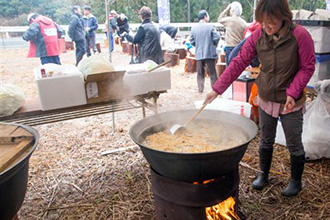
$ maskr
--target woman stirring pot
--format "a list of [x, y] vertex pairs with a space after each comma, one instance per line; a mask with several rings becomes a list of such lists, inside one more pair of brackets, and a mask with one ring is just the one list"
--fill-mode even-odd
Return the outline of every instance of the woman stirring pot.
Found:
[[312, 76], [315, 68], [315, 56], [313, 40], [308, 32], [302, 27], [292, 22], [292, 14], [287, 0], [259, 0], [255, 13], [256, 19], [263, 27], [257, 30], [248, 38], [241, 51], [213, 86], [213, 91], [207, 94], [204, 103], [211, 103], [217, 96], [222, 94], [250, 63], [253, 58], [257, 55], [262, 66], [261, 71], [256, 81], [258, 88], [258, 98], [261, 135], [259, 146], [259, 156], [260, 168], [257, 178], [252, 182], [252, 187], [258, 190], [263, 189], [267, 182], [271, 163], [278, 119], [281, 119], [282, 124], [286, 139], [286, 144], [290, 153], [291, 163], [291, 177], [288, 186], [282, 191], [282, 195], [287, 197], [296, 196], [302, 188], [302, 177], [304, 166], [305, 153], [303, 148], [302, 139], [303, 112], [305, 99], [304, 89]]

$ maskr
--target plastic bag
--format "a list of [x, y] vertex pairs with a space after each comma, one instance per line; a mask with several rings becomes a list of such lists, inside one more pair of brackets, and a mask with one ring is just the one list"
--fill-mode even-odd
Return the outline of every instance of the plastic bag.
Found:
[[147, 73], [147, 71], [157, 66], [158, 64], [151, 60], [148, 60], [141, 64], [138, 64], [130, 65], [126, 67], [126, 74], [144, 73]]
[[302, 140], [304, 145], [304, 149], [306, 153], [306, 158], [312, 160], [319, 159], [323, 157], [330, 158], [330, 137], [329, 133], [330, 129], [330, 80], [324, 80], [316, 83], [315, 88], [319, 95], [307, 106], [306, 114], [304, 116], [304, 125], [303, 129]]
[[0, 84], [0, 107], [1, 105], [0, 111], [0, 115], [5, 116], [11, 115], [16, 111], [23, 105], [25, 101], [25, 97], [23, 92], [21, 88], [17, 86], [10, 84]]
[[78, 69], [83, 73], [85, 79], [86, 79], [88, 75], [100, 73], [110, 72], [114, 71], [114, 67], [113, 66], [109, 61], [104, 58], [103, 58], [101, 54], [95, 54], [80, 61], [78, 65]]

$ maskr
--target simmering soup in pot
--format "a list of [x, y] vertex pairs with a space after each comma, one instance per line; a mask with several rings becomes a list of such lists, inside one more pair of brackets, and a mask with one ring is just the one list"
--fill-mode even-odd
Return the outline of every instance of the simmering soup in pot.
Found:
[[236, 125], [230, 124], [225, 124], [220, 122], [208, 120], [198, 121], [196, 119], [196, 122], [191, 124], [184, 130], [177, 132], [173, 135], [167, 130], [158, 132], [147, 136], [143, 144], [148, 147], [154, 149], [158, 150], [171, 152], [192, 153], [201, 153], [224, 150], [239, 146], [247, 142], [248, 141], [248, 137], [241, 128]]

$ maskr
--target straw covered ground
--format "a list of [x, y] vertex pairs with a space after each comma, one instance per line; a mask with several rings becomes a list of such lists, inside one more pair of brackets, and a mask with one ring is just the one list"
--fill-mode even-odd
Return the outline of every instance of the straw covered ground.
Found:
[[[140, 108], [116, 113], [117, 132], [112, 134], [112, 115], [108, 114], [43, 125], [35, 127], [40, 135], [40, 144], [30, 159], [29, 182], [26, 197], [19, 214], [20, 219], [25, 220], [47, 219], [52, 220], [58, 219], [65, 220], [84, 219], [88, 220], [109, 219], [119, 220], [140, 219], [154, 219], [154, 208], [150, 180], [149, 166], [138, 147], [105, 156], [99, 156], [102, 151], [132, 146], [134, 145], [128, 134], [129, 129], [134, 122], [142, 118], [142, 112]], [[275, 151], [270, 179], [270, 185], [262, 191], [252, 190], [251, 184], [258, 168], [258, 155], [257, 150], [258, 136], [249, 146], [240, 166], [240, 213], [248, 219], [330, 219], [330, 160], [322, 160], [311, 163], [307, 163], [303, 179], [304, 187], [299, 196], [289, 199], [280, 196], [281, 191], [287, 183], [290, 174], [289, 167], [289, 154], [285, 147], [277, 145]], [[1, 50], [1, 82], [17, 84], [24, 90], [27, 97], [36, 97], [37, 93], [33, 75], [33, 68], [39, 65], [39, 59], [26, 59], [27, 49]], [[206, 93], [198, 94], [196, 86], [196, 74], [184, 74], [184, 59], [180, 65], [172, 68], [172, 89], [165, 94], [161, 94], [159, 101], [159, 112], [171, 110], [193, 108], [195, 100], [202, 100]], [[112, 59], [115, 65], [127, 65], [131, 57], [122, 53], [118, 45]], [[69, 51], [61, 55], [62, 63], [74, 63], [74, 51]], [[210, 89], [208, 79], [205, 86]], [[153, 113], [147, 110], [147, 116]], [[108, 54], [103, 52], [104, 57]]]

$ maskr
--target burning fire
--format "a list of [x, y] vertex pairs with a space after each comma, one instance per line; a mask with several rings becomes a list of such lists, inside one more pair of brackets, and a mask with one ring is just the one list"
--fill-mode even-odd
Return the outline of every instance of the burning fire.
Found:
[[211, 180], [207, 180], [200, 182], [193, 182], [194, 185], [206, 184], [214, 181], [216, 179], [209, 179]]
[[206, 214], [207, 220], [234, 220], [232, 219], [240, 220], [239, 216], [235, 213], [235, 207], [234, 209], [235, 203], [235, 201], [233, 197], [229, 197], [228, 199], [218, 204], [211, 207], [208, 207], [204, 210], [206, 210]]

